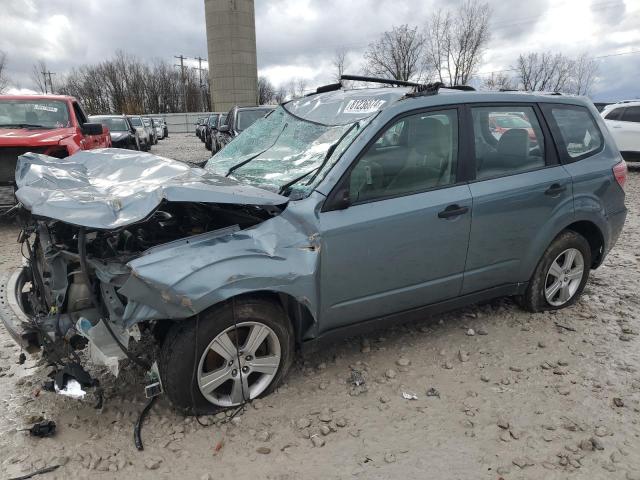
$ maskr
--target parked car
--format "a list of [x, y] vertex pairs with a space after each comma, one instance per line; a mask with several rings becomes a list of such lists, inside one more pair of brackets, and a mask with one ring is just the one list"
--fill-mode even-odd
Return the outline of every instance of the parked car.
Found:
[[196, 136], [202, 140], [202, 131], [203, 127], [206, 123], [207, 117], [202, 117], [198, 118], [195, 124], [195, 130]]
[[164, 138], [164, 129], [162, 121], [160, 119], [153, 117], [149, 117], [151, 120], [153, 124], [153, 128], [155, 129], [157, 139], [160, 140]]
[[221, 113], [218, 118], [216, 126], [210, 128], [210, 134], [209, 132], [210, 137], [211, 149], [213, 155], [222, 148], [219, 143], [218, 132], [219, 128], [226, 123], [227, 113]]
[[489, 128], [498, 140], [507, 130], [514, 128], [526, 129], [529, 135], [529, 140], [532, 144], [536, 143], [537, 136], [528, 119], [516, 114], [512, 114], [508, 112], [500, 113], [492, 114], [489, 118]]
[[220, 123], [221, 117], [226, 117], [226, 115], [219, 112], [217, 112], [212, 114], [208, 117], [207, 122], [204, 128], [204, 140], [205, 146], [208, 150], [212, 150], [212, 147], [215, 142], [212, 136], [214, 136]]
[[[24, 207], [23, 251], [30, 252], [26, 265], [15, 271], [2, 291], [5, 308], [0, 309], [9, 332], [23, 346], [51, 348], [89, 343], [94, 355], [117, 347], [107, 330], [124, 341], [131, 336], [159, 344], [158, 366], [163, 390], [172, 403], [187, 413], [202, 413], [235, 406], [273, 391], [286, 375], [297, 348], [309, 348], [384, 326], [503, 296], [513, 296], [530, 312], [562, 309], [578, 301], [592, 270], [599, 266], [616, 242], [625, 221], [626, 165], [595, 106], [583, 97], [459, 91], [430, 85], [413, 88], [320, 89], [319, 93], [285, 103], [250, 126], [206, 164], [207, 175], [182, 163], [146, 154], [131, 158], [105, 150], [96, 154], [78, 153], [74, 162], [62, 165], [27, 154], [19, 159], [17, 195]], [[498, 140], [489, 129], [491, 115], [506, 111], [525, 115], [538, 138], [532, 147], [526, 128], [510, 128]], [[230, 116], [234, 128], [245, 126], [236, 109]], [[150, 363], [154, 356], [136, 360]]]
[[122, 115], [98, 115], [89, 117], [91, 122], [99, 123], [108, 128], [111, 139], [112, 146], [116, 148], [121, 148], [135, 150], [141, 150], [139, 135], [137, 130], [133, 125], [129, 117]]
[[154, 117], [154, 122], [159, 123], [163, 131], [163, 134], [161, 138], [166, 138], [169, 136], [168, 127], [164, 118], [160, 117]]
[[27, 96], [7, 95], [0, 95], [0, 211], [11, 207], [16, 204], [14, 195], [15, 185], [14, 181], [17, 158], [25, 152], [41, 153], [59, 158], [65, 158], [81, 150], [107, 147], [112, 146], [108, 131], [103, 129], [102, 125], [89, 122], [83, 109], [74, 97], [51, 95], [31, 95]]
[[633, 100], [607, 105], [601, 113], [623, 157], [628, 161], [632, 161], [636, 162], [640, 161], [640, 100]]
[[151, 142], [152, 145], [156, 145], [158, 142], [158, 135], [154, 124], [152, 119], [148, 117], [142, 117], [142, 120], [144, 125], [149, 133]]
[[152, 145], [152, 141], [151, 134], [149, 130], [144, 124], [141, 116], [128, 116], [131, 123], [137, 131], [140, 144], [140, 149], [144, 151], [149, 151]]
[[228, 113], [224, 124], [219, 127], [216, 134], [216, 139], [219, 151], [223, 148], [237, 136], [256, 121], [274, 110], [274, 106], [246, 107], [234, 106]]

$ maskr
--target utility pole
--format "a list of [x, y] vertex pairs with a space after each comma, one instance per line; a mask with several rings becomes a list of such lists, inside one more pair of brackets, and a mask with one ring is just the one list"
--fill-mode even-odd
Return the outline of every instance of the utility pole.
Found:
[[199, 82], [201, 98], [201, 105], [202, 105], [204, 109], [203, 111], [207, 111], [208, 107], [205, 106], [204, 97], [204, 85], [202, 79], [202, 73], [204, 70], [202, 67], [202, 62], [204, 59], [199, 56], [195, 58], [198, 60]]
[[187, 111], [187, 104], [186, 85], [185, 68], [184, 64], [184, 60], [187, 58], [182, 55], [178, 55], [180, 56], [174, 56], [174, 58], [176, 58], [180, 60], [180, 65], [176, 65], [174, 66], [179, 66], [181, 70], [181, 74], [183, 89], [183, 104], [185, 114]]
[[[39, 73], [42, 73], [44, 82], [45, 94], [49, 93], [53, 94], [53, 92], [52, 75], [55, 75], [55, 73], [50, 71], [44, 71], [44, 70]], [[50, 88], [50, 92], [48, 91], [47, 86], [47, 76], [48, 78]]]

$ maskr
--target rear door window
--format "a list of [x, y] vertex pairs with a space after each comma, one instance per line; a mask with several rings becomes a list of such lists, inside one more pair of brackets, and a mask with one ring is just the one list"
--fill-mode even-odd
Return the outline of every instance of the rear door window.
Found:
[[625, 121], [629, 122], [640, 123], [640, 106], [633, 106], [631, 107], [627, 107], [624, 112], [622, 116], [622, 120]]
[[602, 135], [590, 111], [585, 107], [570, 105], [545, 105], [543, 108], [545, 115], [555, 126], [553, 133], [561, 153], [567, 161], [573, 161], [585, 158], [596, 153], [601, 150], [604, 144]]
[[545, 145], [544, 136], [533, 106], [495, 106], [471, 107], [473, 123], [476, 165], [476, 179], [484, 179], [520, 173], [537, 169], [545, 166]]

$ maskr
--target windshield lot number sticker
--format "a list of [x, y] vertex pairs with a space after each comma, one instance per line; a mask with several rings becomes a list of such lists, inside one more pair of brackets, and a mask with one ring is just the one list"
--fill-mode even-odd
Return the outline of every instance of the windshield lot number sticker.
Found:
[[44, 105], [34, 105], [33, 108], [34, 110], [38, 110], [50, 112], [57, 112], [58, 110], [58, 108]]
[[358, 100], [350, 100], [347, 104], [344, 110], [344, 113], [368, 113], [377, 111], [385, 102], [385, 100], [377, 99], [362, 99]]

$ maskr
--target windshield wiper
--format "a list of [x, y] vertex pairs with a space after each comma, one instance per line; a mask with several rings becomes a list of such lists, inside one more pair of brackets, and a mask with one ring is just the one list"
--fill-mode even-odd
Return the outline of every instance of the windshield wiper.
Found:
[[288, 188], [297, 183], [312, 173], [318, 170], [323, 166], [321, 165], [319, 166], [314, 168], [308, 171], [302, 175], [298, 177], [297, 177], [281, 186], [278, 191], [279, 195], [283, 194]]
[[288, 125], [288, 122], [285, 123], [282, 130], [271, 145], [260, 152], [241, 162], [231, 167], [228, 171], [225, 176], [227, 177], [236, 170], [241, 167], [247, 164], [264, 153], [275, 145], [278, 140]]
[[354, 128], [359, 127], [359, 121], [351, 126], [338, 140], [329, 147], [321, 163], [318, 167], [315, 167], [304, 174], [292, 180], [281, 186], [278, 192], [280, 194], [284, 193], [288, 188], [295, 184], [309, 175], [315, 172], [315, 174], [307, 183], [307, 185], [311, 184], [318, 174], [326, 164], [329, 159], [332, 155], [337, 147], [344, 139]]
[[36, 124], [21, 123], [19, 124], [0, 124], [0, 128], [35, 128], [48, 129], [53, 128], [42, 125]]

